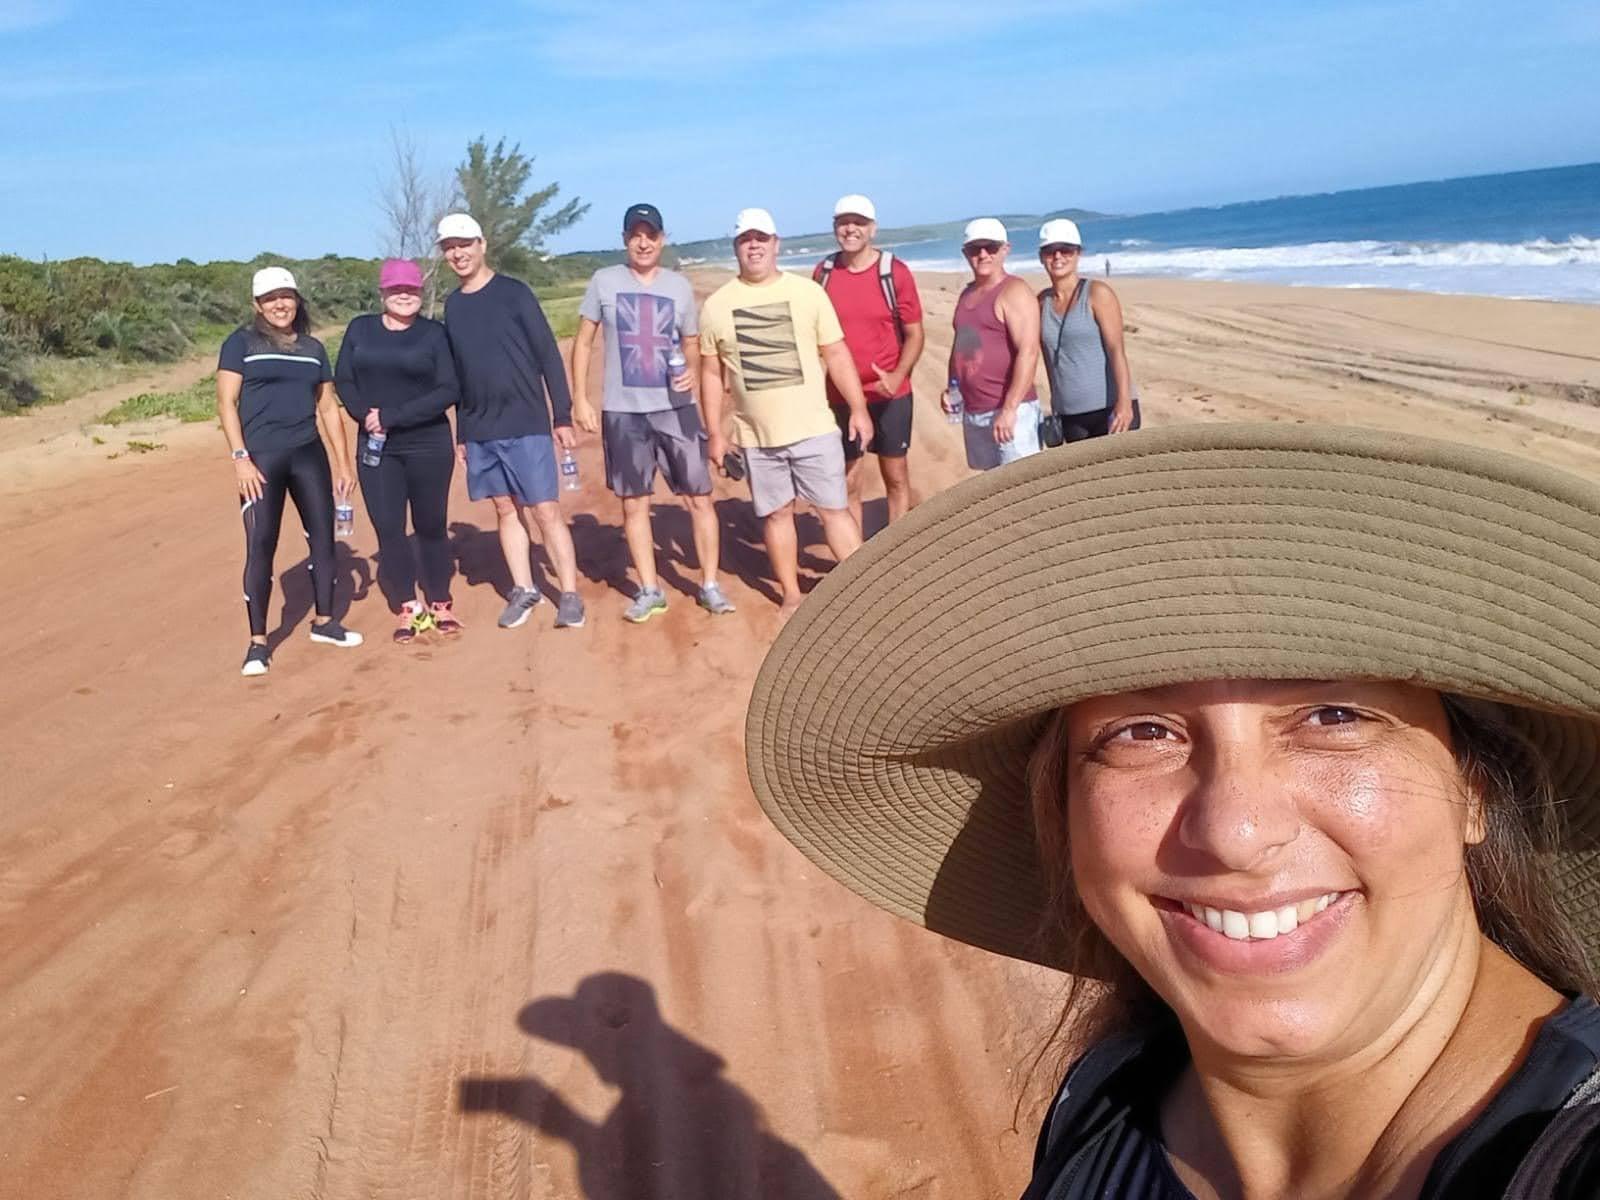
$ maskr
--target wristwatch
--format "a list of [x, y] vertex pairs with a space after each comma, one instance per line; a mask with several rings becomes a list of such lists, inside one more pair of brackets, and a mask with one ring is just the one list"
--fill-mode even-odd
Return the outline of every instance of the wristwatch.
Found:
[[247, 449], [236, 449], [231, 451], [231, 458], [235, 461], [246, 460], [251, 457]]

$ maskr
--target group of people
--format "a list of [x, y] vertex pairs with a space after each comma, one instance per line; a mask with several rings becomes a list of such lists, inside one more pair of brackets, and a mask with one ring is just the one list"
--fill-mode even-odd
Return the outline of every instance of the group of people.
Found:
[[[452, 604], [446, 514], [452, 472], [463, 466], [470, 499], [491, 501], [511, 584], [499, 626], [519, 627], [541, 600], [529, 559], [536, 530], [557, 578], [556, 627], [580, 627], [586, 620], [572, 538], [558, 498], [578, 430], [601, 434], [607, 486], [619, 499], [638, 588], [622, 616], [641, 623], [668, 607], [656, 566], [650, 508], [658, 473], [688, 507], [701, 576], [697, 603], [713, 616], [735, 611], [719, 581], [719, 524], [711, 499], [713, 474], [746, 478], [786, 618], [800, 603], [795, 502], [813, 505], [833, 556], [842, 561], [862, 544], [862, 461], [877, 456], [891, 522], [914, 504], [907, 462], [914, 414], [911, 378], [925, 345], [922, 305], [911, 270], [876, 243], [876, 208], [866, 196], [846, 195], [834, 207], [837, 251], [817, 263], [810, 279], [779, 269], [781, 238], [770, 212], [754, 207], [739, 211], [732, 234], [738, 273], [697, 308], [689, 279], [661, 265], [667, 230], [655, 205], [631, 205], [621, 221], [627, 261], [595, 272], [581, 301], [570, 376], [553, 332], [531, 288], [490, 268], [482, 227], [467, 213], [449, 214], [438, 224], [438, 250], [460, 285], [446, 298], [443, 323], [421, 316], [423, 275], [412, 260], [387, 259], [380, 272], [381, 311], [352, 320], [333, 368], [290, 272], [266, 267], [253, 277], [254, 318], [224, 342], [217, 374], [218, 412], [233, 459], [246, 530], [245, 598], [251, 628], [243, 674], [264, 675], [271, 665], [265, 623], [285, 497], [293, 500], [309, 541], [317, 642], [349, 648], [363, 640], [332, 617], [335, 507], [349, 503], [358, 478], [379, 546], [379, 584], [396, 618], [391, 638], [402, 645], [429, 628], [451, 637], [463, 630]], [[1116, 295], [1106, 283], [1078, 276], [1082, 240], [1073, 221], [1050, 220], [1041, 231], [1040, 257], [1052, 285], [1037, 294], [1004, 268], [1010, 245], [1000, 221], [983, 217], [967, 225], [963, 249], [974, 276], [957, 302], [943, 411], [962, 423], [968, 465], [985, 470], [1060, 443], [1137, 426]], [[600, 407], [588, 400], [597, 336], [602, 344]], [[1042, 356], [1050, 388], [1050, 412], [1042, 411], [1033, 379]], [[354, 455], [340, 407], [357, 425]], [[408, 513], [419, 554], [406, 544]]]
[[[1041, 1127], [1025, 1200], [1281, 1196], [1576, 1200], [1600, 1192], [1600, 611], [1600, 488], [1591, 480], [1473, 447], [1327, 425], [1193, 425], [1105, 440], [1139, 421], [1114, 292], [1078, 276], [1081, 239], [1069, 220], [1046, 223], [1039, 252], [1051, 285], [1037, 296], [1006, 270], [1007, 230], [985, 217], [965, 231], [973, 279], [958, 299], [945, 412], [960, 415], [969, 465], [1017, 464], [970, 487], [960, 512], [931, 504], [848, 562], [783, 629], [757, 679], [744, 731], [751, 786], [778, 829], [828, 873], [878, 906], [967, 943], [1070, 973], [1062, 1030], [1073, 1045]], [[443, 257], [460, 280], [441, 326], [422, 319], [415, 264], [385, 264], [382, 313], [353, 321], [334, 372], [288, 272], [268, 267], [255, 277], [256, 320], [223, 344], [217, 391], [247, 526], [248, 674], [264, 673], [271, 558], [287, 494], [310, 539], [319, 643], [360, 644], [332, 615], [333, 505], [353, 492], [344, 413], [358, 422], [362, 479], [403, 641], [423, 622], [453, 634], [443, 499], [458, 457], [472, 498], [493, 500], [513, 585], [501, 625], [518, 626], [539, 601], [529, 570], [530, 526], [539, 528], [560, 582], [556, 624], [583, 624], [572, 543], [559, 509], [557, 453], [570, 454], [574, 425], [600, 433], [641, 586], [626, 615], [640, 622], [666, 606], [653, 566], [648, 501], [658, 470], [690, 504], [708, 612], [732, 611], [719, 587], [709, 473], [746, 473], [787, 609], [796, 605], [794, 501], [811, 501], [838, 558], [860, 547], [859, 462], [877, 453], [895, 518], [909, 508], [910, 375], [924, 344], [911, 273], [873, 245], [873, 206], [846, 196], [834, 218], [840, 248], [808, 280], [778, 270], [778, 228], [765, 210], [741, 211], [734, 231], [739, 273], [696, 310], [687, 281], [658, 265], [665, 227], [650, 205], [627, 210], [628, 263], [597, 272], [583, 299], [571, 394], [555, 339], [529, 288], [488, 269], [477, 223], [458, 213], [439, 226]], [[586, 401], [596, 333], [606, 341], [601, 410]], [[408, 507], [421, 545], [421, 600], [403, 538]], [[1042, 355], [1052, 394], [1045, 412], [1032, 378]], [[722, 427], [726, 404], [742, 450], [731, 453]]]

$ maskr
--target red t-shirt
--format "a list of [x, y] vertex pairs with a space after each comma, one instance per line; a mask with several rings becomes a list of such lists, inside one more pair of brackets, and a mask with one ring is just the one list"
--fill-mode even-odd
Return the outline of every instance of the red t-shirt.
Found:
[[[868, 401], [875, 402], [889, 399], [868, 386], [877, 382], [874, 363], [887, 372], [893, 370], [901, 354], [893, 317], [890, 312], [879, 280], [878, 264], [875, 260], [867, 269], [855, 273], [841, 265], [833, 267], [826, 289], [837, 314]], [[906, 325], [923, 322], [923, 314], [914, 278], [909, 268], [896, 257], [891, 268], [900, 318]], [[830, 403], [843, 407], [843, 399], [829, 378], [826, 389]], [[909, 376], [899, 394], [909, 395], [912, 389]], [[814, 279], [821, 277], [820, 262], [812, 275]]]

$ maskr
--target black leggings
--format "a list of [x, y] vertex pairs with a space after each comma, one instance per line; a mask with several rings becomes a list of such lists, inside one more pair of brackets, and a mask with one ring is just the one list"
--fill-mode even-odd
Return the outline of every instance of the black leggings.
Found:
[[324, 620], [331, 616], [335, 575], [333, 482], [326, 453], [320, 439], [291, 449], [252, 451], [252, 461], [265, 479], [260, 500], [240, 502], [246, 537], [244, 586], [251, 636], [264, 636], [273, 578], [273, 564], [283, 515], [285, 494], [292, 498], [308, 539], [316, 615]]
[[357, 466], [368, 515], [377, 534], [379, 546], [378, 581], [392, 611], [398, 613], [402, 605], [415, 599], [418, 574], [406, 533], [408, 503], [420, 553], [422, 591], [428, 603], [449, 602], [452, 562], [446, 527], [448, 495], [455, 462], [453, 448], [447, 444], [441, 449], [432, 447], [413, 450], [385, 450], [377, 467]]

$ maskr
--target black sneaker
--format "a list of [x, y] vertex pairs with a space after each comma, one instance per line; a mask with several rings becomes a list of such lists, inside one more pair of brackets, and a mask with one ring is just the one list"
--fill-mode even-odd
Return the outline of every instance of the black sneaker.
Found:
[[310, 637], [312, 641], [348, 648], [355, 647], [362, 644], [363, 639], [361, 634], [344, 628], [338, 621], [331, 619], [320, 624], [312, 624], [310, 631]]
[[241, 670], [241, 675], [248, 677], [264, 675], [270, 670], [270, 650], [266, 645], [251, 643], [247, 651]]

